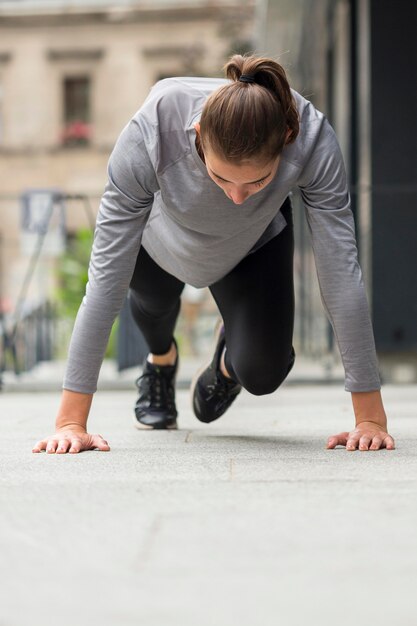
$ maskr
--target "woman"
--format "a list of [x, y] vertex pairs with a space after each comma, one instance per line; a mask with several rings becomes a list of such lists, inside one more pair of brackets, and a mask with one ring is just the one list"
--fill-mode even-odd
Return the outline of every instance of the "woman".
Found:
[[192, 389], [193, 409], [198, 419], [208, 423], [222, 416], [243, 388], [260, 395], [273, 392], [287, 376], [295, 359], [292, 343], [294, 308], [293, 285], [293, 231], [289, 192], [296, 184], [301, 190], [310, 230], [323, 302], [334, 329], [346, 373], [346, 389], [351, 392], [357, 428], [328, 438], [327, 448], [343, 445], [349, 450], [394, 449], [394, 442], [387, 432], [371, 324], [357, 254], [353, 222], [343, 162], [334, 132], [322, 114], [300, 95], [290, 89], [283, 67], [270, 59], [234, 55], [226, 66], [226, 80], [195, 78], [164, 79], [156, 84], [144, 104], [120, 135], [109, 161], [108, 182], [100, 207], [89, 270], [89, 282], [74, 327], [55, 434], [37, 443], [33, 451], [73, 453], [92, 448], [110, 450], [103, 437], [86, 433], [86, 422], [110, 330], [129, 288], [132, 312], [151, 350], [138, 383], [139, 395], [135, 409], [135, 423], [138, 428], [162, 429], [176, 428], [175, 379], [178, 363], [177, 347], [173, 336], [183, 285], [209, 286], [224, 322], [218, 326], [215, 352], [209, 365], [194, 378]]

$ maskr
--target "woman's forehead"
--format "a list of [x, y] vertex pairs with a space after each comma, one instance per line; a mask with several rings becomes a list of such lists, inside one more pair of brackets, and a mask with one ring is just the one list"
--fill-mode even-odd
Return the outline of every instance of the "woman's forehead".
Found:
[[243, 161], [238, 163], [232, 162], [219, 157], [210, 151], [205, 153], [205, 157], [206, 163], [213, 173], [228, 182], [233, 182], [236, 178], [240, 180], [247, 179], [247, 182], [255, 182], [269, 175], [276, 167], [279, 157], [269, 162], [261, 162], [256, 159]]

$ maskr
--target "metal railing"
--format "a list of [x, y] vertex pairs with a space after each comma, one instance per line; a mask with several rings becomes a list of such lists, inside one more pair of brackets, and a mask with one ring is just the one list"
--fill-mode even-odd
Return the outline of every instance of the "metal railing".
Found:
[[56, 326], [57, 318], [54, 305], [49, 302], [46, 302], [29, 311], [25, 312], [17, 324], [9, 328], [4, 316], [0, 317], [0, 335], [1, 339], [0, 364], [0, 386], [2, 374], [9, 369], [17, 375], [30, 370], [41, 361], [53, 360], [56, 334]]
[[[51, 203], [44, 212], [43, 221], [34, 233], [30, 249], [19, 253], [19, 231], [14, 232], [14, 239], [7, 231], [0, 239], [0, 390], [4, 371], [11, 370], [17, 375], [32, 369], [40, 362], [51, 360], [56, 356], [58, 341], [58, 318], [56, 305], [49, 301], [48, 295], [44, 295], [45, 287], [49, 282], [44, 268], [39, 264], [48, 252], [46, 243], [51, 219], [57, 209], [64, 201], [77, 203], [83, 212], [89, 226], [93, 230], [95, 220], [88, 195], [69, 195], [51, 190]], [[23, 196], [18, 197], [0, 196], [0, 210], [18, 212]], [[10, 260], [10, 252], [15, 263], [21, 264], [21, 271], [14, 282], [9, 280], [5, 290], [6, 276], [15, 274], [13, 265], [9, 266]], [[17, 287], [15, 297], [10, 297], [9, 291]], [[40, 291], [37, 285], [42, 286]], [[2, 222], [7, 224], [8, 220]]]

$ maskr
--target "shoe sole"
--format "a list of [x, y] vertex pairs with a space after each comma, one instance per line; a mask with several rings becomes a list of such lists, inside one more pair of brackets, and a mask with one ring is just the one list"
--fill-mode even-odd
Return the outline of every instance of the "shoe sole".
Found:
[[136, 419], [136, 417], [133, 417], [134, 426], [139, 430], [177, 430], [178, 428], [177, 423], [165, 426], [166, 427], [156, 427], [149, 425], [143, 424]]
[[[190, 397], [192, 410], [194, 415], [195, 415], [193, 399], [194, 397], [194, 393], [198, 380], [200, 376], [211, 363], [213, 359], [212, 355], [211, 358], [203, 365], [199, 368], [193, 377], [191, 382], [190, 389]], [[216, 324], [214, 334], [214, 343], [212, 353], [213, 354], [218, 342], [223, 324], [222, 318], [220, 318]], [[199, 418], [196, 416], [197, 420]]]

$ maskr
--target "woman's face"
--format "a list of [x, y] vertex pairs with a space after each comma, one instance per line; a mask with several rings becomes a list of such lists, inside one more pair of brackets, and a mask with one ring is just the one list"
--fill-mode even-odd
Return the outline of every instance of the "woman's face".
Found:
[[[254, 160], [237, 165], [224, 160], [219, 157], [208, 148], [204, 152], [204, 159], [208, 174], [213, 181], [222, 189], [228, 198], [238, 205], [242, 204], [251, 196], [257, 193], [267, 186], [273, 179], [278, 169], [280, 158], [279, 156], [272, 161], [266, 164], [262, 164], [258, 163]], [[198, 134], [199, 132], [199, 125], [198, 123], [194, 125]]]
[[273, 179], [278, 169], [280, 158], [279, 156], [274, 160], [266, 164], [258, 165], [255, 161], [237, 165], [220, 159], [210, 151], [204, 153], [207, 170], [210, 177], [224, 192], [228, 198], [232, 200], [235, 204], [240, 205], [251, 196], [257, 193], [266, 187]]

